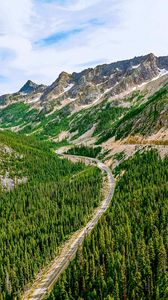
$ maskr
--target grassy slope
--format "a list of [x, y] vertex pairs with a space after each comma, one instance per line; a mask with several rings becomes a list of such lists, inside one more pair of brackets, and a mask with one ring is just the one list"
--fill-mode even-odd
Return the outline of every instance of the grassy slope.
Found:
[[17, 126], [23, 126], [30, 122], [33, 122], [35, 118], [37, 122], [38, 120], [38, 110], [34, 109], [31, 108], [28, 104], [20, 103], [10, 104], [12, 105], [5, 107], [6, 108], [0, 110], [1, 126], [1, 128], [7, 128]]
[[81, 111], [71, 115], [70, 113], [69, 106], [67, 106], [56, 112], [48, 116], [45, 115], [44, 112], [39, 112], [35, 109], [31, 109], [29, 105], [22, 103], [13, 104], [1, 110], [0, 111], [1, 124], [1, 128], [10, 128], [16, 126], [20, 126], [19, 132], [23, 134], [29, 134], [35, 132], [34, 135], [41, 139], [46, 139], [50, 136], [54, 137], [59, 135], [63, 130], [68, 130], [72, 133], [78, 130], [78, 132], [74, 137], [74, 139], [78, 137], [90, 129], [91, 129], [94, 124], [97, 124], [94, 134], [95, 135], [101, 134], [101, 132], [109, 128], [127, 109], [119, 107], [113, 107], [105, 101], [104, 102], [93, 107], [86, 109], [81, 110]]
[[109, 138], [114, 136], [118, 139], [122, 139], [126, 137], [131, 134], [132, 135], [136, 134], [145, 135], [149, 135], [157, 131], [164, 126], [168, 126], [166, 117], [167, 113], [165, 109], [165, 116], [164, 113], [161, 117], [161, 112], [163, 112], [168, 103], [168, 84], [167, 84], [152, 96], [148, 100], [148, 101], [132, 108], [119, 120], [115, 123], [113, 127], [111, 128], [104, 134], [99, 138], [98, 143], [101, 143], [105, 141]]
[[125, 112], [128, 110], [125, 108], [119, 107], [115, 107], [105, 101], [102, 102], [102, 103], [95, 106], [91, 108], [83, 110], [76, 114], [73, 119], [71, 125], [70, 132], [73, 132], [78, 131], [78, 133], [74, 138], [74, 139], [78, 137], [83, 134], [90, 129], [91, 129], [94, 124], [97, 124], [94, 132], [94, 136], [100, 134], [107, 129], [107, 128], [112, 127], [113, 123]]

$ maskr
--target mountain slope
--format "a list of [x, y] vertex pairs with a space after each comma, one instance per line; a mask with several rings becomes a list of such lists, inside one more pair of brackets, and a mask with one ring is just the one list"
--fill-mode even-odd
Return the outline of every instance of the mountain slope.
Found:
[[113, 128], [109, 130], [106, 134], [100, 137], [99, 143], [106, 140], [110, 137], [115, 136], [116, 139], [122, 139], [130, 135], [135, 135], [137, 134], [149, 137], [151, 135], [157, 132], [162, 129], [163, 131], [168, 129], [168, 84], [167, 84], [152, 96], [145, 102], [139, 105], [134, 107], [127, 112], [121, 119], [114, 124]]
[[118, 139], [122, 139], [131, 134], [136, 134], [148, 136], [153, 135], [157, 136], [161, 131], [161, 136], [167, 136], [167, 105], [168, 57], [157, 57], [152, 54], [135, 58], [110, 64], [101, 65], [94, 68], [87, 69], [79, 73], [75, 73], [69, 74], [63, 71], [53, 84], [47, 87], [41, 85], [37, 85], [29, 81], [21, 88], [20, 92], [10, 95], [0, 96], [1, 106], [0, 111], [1, 129], [10, 129], [21, 133], [33, 135], [41, 139], [51, 139], [56, 141], [67, 140], [71, 143], [101, 143], [112, 137]]

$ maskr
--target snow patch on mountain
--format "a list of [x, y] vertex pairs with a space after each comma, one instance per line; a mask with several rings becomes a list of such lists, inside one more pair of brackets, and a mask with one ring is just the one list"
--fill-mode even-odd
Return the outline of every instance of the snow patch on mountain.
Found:
[[168, 74], [168, 70], [164, 69], [159, 69], [160, 71], [160, 77], [165, 75]]
[[69, 91], [74, 85], [72, 82], [71, 84], [70, 84], [65, 88], [64, 89], [64, 93]]
[[32, 99], [28, 99], [27, 103], [35, 103], [39, 101], [40, 99], [40, 97], [41, 95], [37, 97]]
[[139, 64], [137, 65], [132, 66], [132, 69], [136, 69], [141, 65]]

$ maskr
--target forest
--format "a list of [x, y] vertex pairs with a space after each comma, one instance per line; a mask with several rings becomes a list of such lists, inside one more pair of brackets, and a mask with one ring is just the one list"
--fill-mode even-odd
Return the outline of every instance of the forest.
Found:
[[69, 149], [67, 152], [67, 154], [82, 156], [90, 157], [94, 158], [97, 157], [97, 156], [100, 152], [102, 148], [100, 146], [96, 147], [88, 147], [84, 145], [80, 145], [82, 146], [77, 146]]
[[0, 162], [0, 171], [3, 176], [7, 172], [12, 178], [16, 178], [21, 175], [27, 178], [26, 183], [17, 185], [11, 190], [4, 190], [0, 184], [0, 293], [0, 300], [15, 299], [20, 299], [20, 296], [26, 284], [31, 282], [35, 277], [39, 270], [55, 257], [62, 242], [73, 232], [77, 230], [87, 222], [94, 209], [101, 200], [101, 190], [102, 184], [101, 171], [95, 167], [87, 166], [81, 163], [73, 163], [67, 160], [58, 158], [54, 152], [53, 145], [49, 142], [43, 142], [37, 141], [32, 137], [26, 137], [8, 132], [0, 132], [0, 146], [1, 152], [4, 148], [9, 151], [3, 153], [3, 161]]
[[168, 157], [161, 159], [156, 150], [138, 152], [136, 155], [124, 162], [116, 168], [115, 173], [117, 180], [117, 184], [111, 205], [107, 212], [101, 219], [90, 235], [86, 238], [84, 244], [78, 251], [74, 259], [66, 270], [62, 275], [47, 299], [50, 300], [77, 300], [81, 299], [90, 300], [141, 300], [164, 300], [168, 299], [168, 199]]

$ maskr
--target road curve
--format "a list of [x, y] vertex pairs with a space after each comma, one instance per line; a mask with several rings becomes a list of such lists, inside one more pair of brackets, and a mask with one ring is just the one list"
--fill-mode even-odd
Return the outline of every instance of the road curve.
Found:
[[22, 299], [25, 300], [40, 300], [45, 298], [48, 293], [49, 293], [61, 274], [65, 269], [75, 255], [79, 246], [83, 243], [84, 239], [92, 230], [95, 226], [102, 215], [108, 208], [112, 198], [114, 191], [115, 185], [115, 181], [110, 169], [104, 164], [100, 161], [96, 159], [92, 158], [70, 155], [62, 154], [57, 151], [57, 154], [61, 155], [61, 157], [66, 158], [73, 160], [79, 160], [83, 161], [87, 164], [97, 165], [97, 167], [107, 174], [108, 182], [108, 190], [107, 194], [104, 199], [101, 203], [99, 207], [95, 209], [95, 213], [93, 215], [92, 219], [87, 223], [85, 227], [72, 234], [70, 238], [64, 245], [61, 250], [60, 254], [51, 262], [47, 269], [40, 273], [38, 277], [32, 286], [23, 294]]

